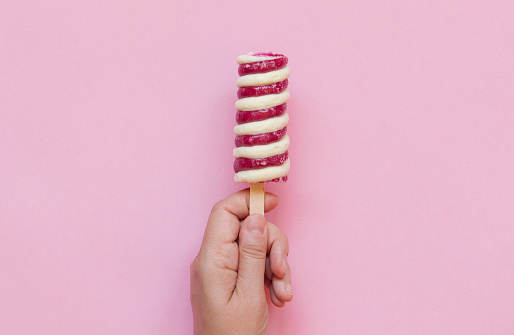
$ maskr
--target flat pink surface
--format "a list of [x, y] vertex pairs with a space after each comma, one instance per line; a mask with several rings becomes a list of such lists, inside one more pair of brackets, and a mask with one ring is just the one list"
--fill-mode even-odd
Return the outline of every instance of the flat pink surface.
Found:
[[0, 7], [0, 334], [192, 334], [192, 316], [189, 300], [189, 264], [199, 248], [206, 219], [214, 202], [245, 186], [233, 183], [232, 156], [237, 74], [236, 56], [249, 51], [284, 52], [290, 59], [290, 126], [292, 168], [289, 183], [267, 187], [281, 197], [281, 206], [268, 217], [290, 236], [294, 300], [282, 310], [271, 307], [271, 334], [514, 334], [514, 5], [509, 1], [147, 1], [3, 1]]

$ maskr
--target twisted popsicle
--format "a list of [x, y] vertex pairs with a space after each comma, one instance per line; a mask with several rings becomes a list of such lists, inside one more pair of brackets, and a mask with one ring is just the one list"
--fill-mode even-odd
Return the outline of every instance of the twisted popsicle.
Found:
[[250, 53], [238, 57], [237, 61], [239, 65], [239, 77], [237, 81], [239, 99], [235, 105], [237, 126], [233, 127], [236, 135], [235, 143], [236, 147], [233, 151], [235, 176], [234, 181], [241, 182], [259, 183], [264, 182], [286, 182], [290, 165], [288, 156], [289, 138], [286, 133], [288, 120], [287, 107], [287, 100], [289, 99], [288, 82], [290, 71], [287, 65], [288, 59], [283, 54], [265, 53]]

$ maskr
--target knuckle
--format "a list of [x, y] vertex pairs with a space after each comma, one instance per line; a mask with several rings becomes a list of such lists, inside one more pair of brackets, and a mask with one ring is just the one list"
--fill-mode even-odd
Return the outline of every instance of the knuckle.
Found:
[[286, 235], [284, 233], [284, 248], [287, 255], [289, 252], [289, 241]]
[[282, 231], [280, 229], [278, 237], [282, 242], [288, 243], [288, 238], [286, 234]]
[[207, 268], [206, 259], [199, 254], [198, 254], [192, 262], [191, 261], [190, 268], [190, 274], [193, 278], [194, 277], [200, 278], [204, 276]]
[[196, 258], [190, 263], [190, 274], [193, 275], [197, 275], [199, 272], [199, 266], [198, 257], [194, 257]]
[[289, 251], [289, 241], [287, 236], [281, 231], [280, 230], [280, 234], [277, 240], [280, 247], [287, 255]]
[[278, 238], [272, 246], [272, 250], [270, 252], [271, 254], [276, 256], [279, 257], [287, 256], [289, 252], [289, 244], [287, 238], [283, 237], [285, 238]]
[[273, 243], [273, 246], [277, 247], [282, 250], [286, 253], [286, 256], [289, 252], [289, 241], [287, 235], [279, 228], [275, 225], [269, 222], [267, 223], [271, 225], [272, 225], [274, 233], [275, 239], [275, 243]]
[[211, 214], [216, 212], [223, 208], [223, 204], [222, 201], [219, 201], [215, 203], [211, 210]]
[[254, 244], [247, 244], [245, 245], [241, 245], [240, 248], [241, 255], [248, 258], [258, 259], [262, 259], [263, 261], [266, 257], [266, 252], [264, 248], [260, 245]]

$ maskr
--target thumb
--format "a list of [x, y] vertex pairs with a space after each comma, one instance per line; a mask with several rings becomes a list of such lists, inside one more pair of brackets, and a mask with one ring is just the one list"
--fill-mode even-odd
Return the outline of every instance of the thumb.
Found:
[[241, 291], [245, 294], [255, 296], [259, 294], [263, 294], [266, 256], [268, 237], [268, 232], [266, 219], [261, 215], [255, 214], [249, 216], [244, 220], [240, 229], [239, 238], [239, 258], [238, 277], [236, 285], [236, 289]]

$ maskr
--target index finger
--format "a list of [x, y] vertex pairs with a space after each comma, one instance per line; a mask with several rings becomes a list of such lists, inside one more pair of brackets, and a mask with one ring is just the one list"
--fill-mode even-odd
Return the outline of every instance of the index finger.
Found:
[[[214, 205], [208, 220], [202, 244], [207, 244], [232, 243], [237, 239], [240, 227], [240, 221], [246, 218], [249, 214], [249, 190], [248, 188], [232, 194]], [[264, 207], [266, 213], [277, 207], [279, 200], [277, 196], [271, 193], [266, 193], [265, 198]]]

